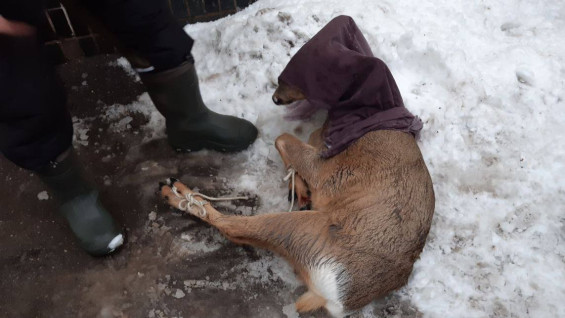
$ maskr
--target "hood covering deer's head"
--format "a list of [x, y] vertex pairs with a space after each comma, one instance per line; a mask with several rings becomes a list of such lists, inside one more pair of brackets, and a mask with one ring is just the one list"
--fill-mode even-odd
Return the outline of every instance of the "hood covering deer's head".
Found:
[[[384, 62], [374, 56], [366, 40], [352, 18], [347, 16], [338, 16], [331, 21], [300, 49], [290, 61], [279, 77], [279, 85], [294, 88], [305, 100], [290, 106], [289, 118], [300, 119], [307, 118], [320, 109], [328, 110], [328, 125], [324, 137], [327, 149], [321, 156], [330, 157], [342, 151], [350, 144], [369, 131], [383, 129], [399, 130], [415, 134], [422, 129], [422, 121], [410, 113], [404, 106], [401, 95], [390, 71]], [[277, 92], [272, 99], [277, 100]], [[280, 102], [285, 103], [293, 100]]]

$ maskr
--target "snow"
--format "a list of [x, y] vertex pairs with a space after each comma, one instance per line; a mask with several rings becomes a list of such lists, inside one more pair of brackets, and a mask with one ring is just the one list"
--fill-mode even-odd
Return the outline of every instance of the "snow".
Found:
[[[394, 293], [408, 302], [426, 317], [565, 317], [565, 142], [565, 115], [565, 8], [559, 0], [531, 2], [520, 0], [485, 1], [441, 0], [423, 1], [407, 0], [374, 2], [365, 0], [336, 1], [263, 0], [234, 15], [214, 22], [189, 25], [184, 28], [196, 41], [193, 50], [204, 100], [212, 110], [248, 119], [259, 127], [260, 136], [250, 149], [233, 157], [242, 160], [239, 165], [228, 165], [219, 173], [235, 191], [256, 194], [262, 200], [256, 214], [286, 210], [286, 186], [281, 180], [285, 170], [272, 143], [282, 132], [291, 132], [303, 139], [324, 120], [321, 113], [308, 123], [283, 121], [284, 109], [273, 104], [271, 98], [279, 75], [290, 58], [305, 42], [336, 15], [351, 15], [365, 35], [374, 53], [388, 64], [402, 93], [406, 106], [425, 122], [419, 143], [434, 182], [436, 197], [436, 212], [426, 246], [407, 285]], [[262, 256], [261, 260], [241, 265], [250, 273], [234, 279], [243, 281], [254, 277], [262, 282], [274, 279], [297, 285], [290, 271], [276, 258]], [[135, 104], [109, 108], [107, 118], [121, 128], [123, 116], [112, 117], [113, 110], [123, 115], [126, 110], [141, 112], [152, 119], [145, 129], [152, 130], [152, 136], [162, 136], [163, 122], [145, 94]], [[201, 246], [197, 251], [214, 250], [223, 243], [222, 238], [213, 236], [214, 242]], [[373, 310], [363, 309], [362, 317], [374, 317]], [[290, 317], [296, 314], [286, 305], [283, 312]], [[229, 275], [239, 275], [240, 267]], [[187, 233], [183, 239], [193, 239]]]
[[42, 201], [43, 200], [47, 200], [49, 199], [49, 195], [47, 191], [43, 191], [39, 192], [37, 196], [38, 200]]
[[289, 318], [299, 318], [299, 314], [296, 312], [295, 305], [294, 303], [290, 303], [292, 304], [285, 305], [282, 310], [283, 314], [284, 314]]
[[158, 138], [163, 138], [165, 135], [164, 130], [165, 124], [165, 120], [161, 114], [156, 110], [147, 93], [145, 93], [139, 96], [138, 100], [130, 104], [126, 105], [117, 104], [106, 106], [103, 112], [100, 116], [105, 122], [110, 123], [110, 128], [112, 132], [119, 133], [132, 128], [130, 124], [133, 120], [130, 114], [140, 114], [146, 117], [150, 121], [143, 127], [149, 132], [144, 141], [148, 141]]
[[125, 57], [120, 57], [114, 62], [110, 63], [110, 66], [122, 68], [125, 72], [137, 82], [140, 82], [140, 78], [136, 71], [133, 69], [128, 61]]
[[89, 138], [88, 133], [90, 129], [89, 126], [89, 122], [92, 121], [92, 118], [79, 118], [73, 115], [72, 120], [74, 133], [73, 136], [73, 145], [76, 149], [79, 145], [88, 146], [89, 143], [88, 138]]
[[185, 293], [180, 289], [177, 289], [174, 295], [172, 296], [175, 298], [179, 299], [185, 297]]

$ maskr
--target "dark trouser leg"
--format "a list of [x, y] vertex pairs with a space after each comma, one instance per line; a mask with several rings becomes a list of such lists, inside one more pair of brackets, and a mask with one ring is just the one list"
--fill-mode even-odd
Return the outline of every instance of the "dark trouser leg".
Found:
[[147, 60], [156, 71], [162, 71], [176, 67], [186, 61], [193, 62], [190, 52], [194, 41], [185, 33], [181, 26], [174, 18], [165, 0], [123, 0], [119, 1], [111, 0], [82, 0], [86, 7], [103, 21], [127, 49], [131, 50], [137, 55]]
[[66, 96], [63, 88], [55, 73], [53, 66], [48, 62], [42, 52], [43, 46], [42, 32], [46, 25], [42, 9], [42, 1], [38, 0], [23, 1], [19, 0], [1, 0], [0, 5], [0, 13], [4, 18], [27, 23], [37, 29], [36, 35], [25, 37], [13, 37], [5, 35], [0, 35], [0, 152], [6, 157], [17, 165], [27, 169], [37, 170], [45, 166], [63, 152], [70, 147], [72, 138], [72, 124], [70, 116], [66, 109]]
[[[65, 106], [66, 101], [64, 89], [59, 82], [52, 65], [47, 62], [41, 52], [42, 44], [34, 34], [26, 37], [2, 36], [0, 42], [0, 152], [20, 167], [36, 171], [39, 176], [61, 203], [60, 212], [66, 219], [84, 249], [93, 255], [107, 255], [123, 243], [123, 237], [110, 214], [105, 210], [98, 199], [98, 192], [85, 179], [78, 163], [71, 150], [71, 143], [73, 131], [71, 120]], [[29, 2], [22, 1], [25, 5], [9, 0], [0, 4], [0, 13], [10, 20], [22, 21], [35, 26], [39, 25], [37, 12], [30, 10]], [[35, 7], [41, 14], [41, 6]]]
[[53, 160], [70, 146], [73, 132], [71, 118], [65, 107], [66, 99], [64, 90], [55, 74], [53, 67], [45, 61], [41, 53], [41, 47], [34, 38], [21, 38], [1, 37], [0, 42], [1, 49], [0, 56], [0, 150], [4, 156], [16, 164], [26, 169], [37, 170], [43, 167]]
[[3, 155], [19, 166], [36, 171], [39, 176], [61, 203], [60, 213], [64, 216], [84, 249], [94, 255], [106, 255], [122, 244], [123, 238], [113, 219], [98, 200], [98, 194], [94, 187], [85, 180], [79, 164], [73, 154], [71, 145], [73, 130], [71, 119], [66, 107], [66, 95], [54, 71], [53, 66], [44, 60], [41, 53], [41, 46], [35, 38], [2, 37], [0, 41], [2, 49], [0, 57], [0, 149]]

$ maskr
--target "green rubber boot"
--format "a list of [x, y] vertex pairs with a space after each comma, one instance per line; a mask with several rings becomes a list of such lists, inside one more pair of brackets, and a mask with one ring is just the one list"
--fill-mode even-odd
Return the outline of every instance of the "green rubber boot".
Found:
[[123, 244], [124, 238], [111, 215], [102, 205], [98, 197], [98, 192], [84, 178], [75, 155], [71, 150], [67, 150], [57, 161], [38, 171], [39, 177], [49, 188], [57, 199], [61, 201], [60, 213], [65, 217], [83, 249], [93, 256], [103, 256], [111, 253]]
[[234, 152], [246, 149], [253, 143], [257, 136], [258, 132], [254, 125], [247, 121], [236, 117], [219, 114], [208, 109], [201, 98], [197, 74], [194, 65], [188, 61], [175, 68], [157, 73], [138, 73], [145, 85], [152, 100], [158, 109], [166, 118], [168, 140], [171, 146], [178, 151], [187, 152], [200, 150], [204, 148], [226, 152]]

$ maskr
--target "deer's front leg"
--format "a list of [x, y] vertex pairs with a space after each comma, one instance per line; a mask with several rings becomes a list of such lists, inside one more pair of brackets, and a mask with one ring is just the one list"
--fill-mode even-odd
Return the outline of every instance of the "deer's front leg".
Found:
[[309, 189], [317, 189], [319, 181], [319, 171], [324, 159], [319, 158], [318, 150], [312, 146], [301, 141], [297, 138], [289, 134], [284, 134], [276, 138], [275, 145], [284, 163], [287, 168], [293, 168], [297, 174], [297, 178], [295, 178], [295, 187], [301, 209], [305, 207], [310, 203], [310, 194]]
[[[294, 195], [298, 203], [299, 210], [311, 210], [311, 193], [307, 184], [301, 176], [296, 172], [294, 183]], [[288, 201], [291, 202], [293, 193], [292, 189], [293, 183], [289, 179], [289, 188]]]

